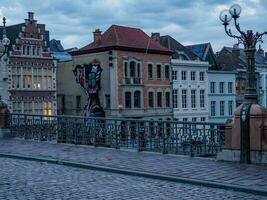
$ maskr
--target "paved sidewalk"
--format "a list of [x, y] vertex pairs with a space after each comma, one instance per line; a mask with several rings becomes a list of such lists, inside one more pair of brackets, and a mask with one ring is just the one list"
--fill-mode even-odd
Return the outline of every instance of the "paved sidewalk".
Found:
[[160, 175], [165, 175], [174, 177], [187, 178], [197, 180], [206, 181], [213, 183], [225, 184], [240, 187], [249, 188], [257, 190], [267, 191], [267, 166], [250, 165], [235, 163], [219, 162], [212, 159], [200, 158], [192, 158], [184, 156], [169, 155], [141, 152], [135, 152], [103, 148], [96, 148], [88, 146], [78, 146], [67, 144], [56, 144], [45, 142], [39, 142], [14, 139], [8, 139], [4, 140], [0, 140], [0, 153], [5, 153], [51, 159], [55, 159], [80, 163], [97, 165], [107, 167], [153, 173]]

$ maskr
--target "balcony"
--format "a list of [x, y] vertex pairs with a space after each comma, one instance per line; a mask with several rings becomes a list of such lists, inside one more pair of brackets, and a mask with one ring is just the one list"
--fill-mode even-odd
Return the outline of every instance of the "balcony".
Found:
[[128, 78], [124, 78], [123, 81], [123, 85], [143, 85], [143, 79], [139, 77], [126, 77]]

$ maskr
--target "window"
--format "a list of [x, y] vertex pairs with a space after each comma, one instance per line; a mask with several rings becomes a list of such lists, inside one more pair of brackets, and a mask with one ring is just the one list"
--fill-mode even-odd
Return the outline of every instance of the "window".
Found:
[[220, 93], [223, 94], [224, 92], [224, 82], [220, 82]]
[[195, 117], [193, 117], [192, 120], [192, 122], [197, 122], [197, 118]]
[[188, 120], [188, 118], [182, 118], [182, 119], [183, 122], [187, 122]]
[[200, 72], [199, 75], [199, 79], [200, 81], [204, 81], [204, 72]]
[[111, 95], [107, 94], [105, 96], [105, 106], [108, 110], [110, 107], [110, 102], [111, 104], [110, 100], [110, 96]]
[[124, 64], [124, 77], [128, 77], [128, 63], [126, 61]]
[[130, 63], [130, 77], [135, 77], [135, 63], [136, 62], [132, 61]]
[[166, 100], [165, 98], [166, 101], [166, 107], [169, 108], [170, 106], [170, 92], [166, 92], [165, 95]]
[[169, 71], [169, 65], [165, 65], [165, 79], [167, 79], [168, 80], [170, 76]]
[[161, 65], [157, 65], [157, 79], [160, 80], [161, 80]]
[[220, 116], [224, 116], [224, 101], [220, 101]]
[[26, 47], [27, 46], [23, 45], [23, 50], [22, 54], [25, 55], [26, 55]]
[[157, 92], [157, 105], [158, 107], [162, 107], [162, 92]]
[[33, 46], [32, 49], [32, 56], [36, 56], [36, 46]]
[[154, 106], [154, 92], [149, 92], [148, 95], [148, 106], [151, 108], [155, 107]]
[[232, 116], [233, 114], [233, 101], [228, 101], [228, 112], [229, 116]]
[[200, 107], [203, 108], [205, 107], [205, 90], [200, 90]]
[[191, 106], [192, 108], [196, 108], [196, 90], [191, 90]]
[[178, 108], [178, 91], [179, 90], [175, 89], [173, 91], [173, 108]]
[[191, 71], [191, 80], [194, 81], [196, 77], [195, 76], [195, 71]]
[[184, 90], [183, 88], [182, 93], [182, 108], [187, 108], [187, 90]]
[[177, 71], [172, 71], [172, 80], [177, 80]]
[[210, 103], [211, 107], [211, 116], [216, 116], [216, 101], [211, 101], [211, 105]]
[[41, 48], [39, 47], [37, 47], [37, 56], [41, 56]]
[[201, 122], [205, 122], [206, 120], [206, 118], [205, 117], [201, 117]]
[[30, 46], [27, 46], [27, 55], [30, 55]]
[[210, 85], [210, 93], [213, 94], [215, 93], [216, 83], [215, 82], [211, 82]]
[[138, 63], [137, 66], [137, 73], [136, 77], [140, 77], [141, 76], [140, 71], [140, 63]]
[[182, 78], [181, 76], [181, 80], [186, 80], [186, 71], [182, 71], [181, 74]]
[[141, 92], [139, 91], [135, 91], [134, 94], [134, 107], [136, 108], [140, 108], [141, 106]]
[[148, 80], [153, 80], [153, 65], [152, 64], [148, 64]]
[[81, 96], [76, 96], [76, 109], [79, 110], [81, 109]]
[[228, 93], [231, 94], [232, 94], [233, 90], [233, 83], [232, 82], [228, 82]]
[[125, 108], [131, 108], [131, 92], [125, 92]]

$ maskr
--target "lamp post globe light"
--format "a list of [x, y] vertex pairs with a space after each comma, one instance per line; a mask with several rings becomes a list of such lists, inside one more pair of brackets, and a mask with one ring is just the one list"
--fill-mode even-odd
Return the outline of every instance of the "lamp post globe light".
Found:
[[[229, 37], [237, 39], [239, 44], [241, 43], [244, 45], [244, 49], [247, 59], [246, 81], [246, 85], [245, 100], [241, 108], [240, 119], [240, 163], [250, 163], [250, 129], [249, 125], [250, 111], [251, 106], [258, 103], [258, 98], [256, 86], [255, 60], [256, 46], [258, 42], [262, 43], [263, 42], [262, 38], [267, 32], [260, 33], [258, 32], [255, 33], [251, 30], [247, 30], [246, 32], [242, 31], [238, 22], [238, 19], [240, 16], [242, 8], [237, 4], [233, 4], [228, 10], [223, 10], [220, 14], [219, 18], [223, 23], [224, 28], [226, 33]], [[238, 33], [238, 35], [233, 34], [230, 28], [228, 27], [233, 18], [234, 26]]]

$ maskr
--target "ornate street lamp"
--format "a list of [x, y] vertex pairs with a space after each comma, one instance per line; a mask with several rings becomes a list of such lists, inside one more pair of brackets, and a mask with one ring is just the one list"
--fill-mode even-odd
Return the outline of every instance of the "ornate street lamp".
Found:
[[8, 47], [10, 43], [10, 41], [7, 37], [6, 30], [6, 19], [4, 16], [3, 21], [3, 36], [1, 41], [0, 42], [0, 59], [7, 53]]
[[[229, 10], [223, 10], [220, 15], [220, 20], [222, 21], [227, 35], [238, 40], [238, 43], [242, 43], [244, 45], [244, 49], [247, 57], [247, 74], [246, 85], [245, 102], [248, 103], [257, 103], [258, 97], [256, 87], [255, 65], [255, 61], [256, 45], [259, 42], [263, 43], [262, 36], [265, 34], [267, 34], [267, 32], [263, 32], [263, 33], [256, 32], [256, 34], [254, 34], [252, 30], [247, 30], [247, 32], [242, 31], [239, 24], [237, 20], [240, 16], [241, 11], [241, 7], [237, 4], [232, 5]], [[231, 30], [227, 28], [233, 17], [234, 21], [234, 24], [236, 29], [239, 33], [241, 35], [234, 35]]]
[[[267, 32], [260, 33], [258, 32], [255, 33], [251, 30], [247, 30], [246, 32], [242, 31], [239, 24], [237, 20], [240, 16], [241, 12], [241, 8], [238, 4], [234, 4], [229, 10], [223, 10], [220, 14], [220, 20], [222, 21], [227, 35], [238, 40], [238, 43], [242, 43], [244, 46], [244, 50], [246, 54], [247, 58], [246, 86], [245, 101], [241, 109], [241, 130], [240, 135], [241, 133], [240, 142], [240, 161], [243, 163], [250, 163], [250, 143], [249, 122], [249, 116], [251, 104], [257, 104], [258, 100], [256, 85], [255, 61], [256, 45], [259, 42], [263, 42], [262, 38]], [[234, 20], [234, 25], [239, 35], [236, 35], [232, 33], [231, 29], [228, 29], [228, 25], [233, 18]]]

